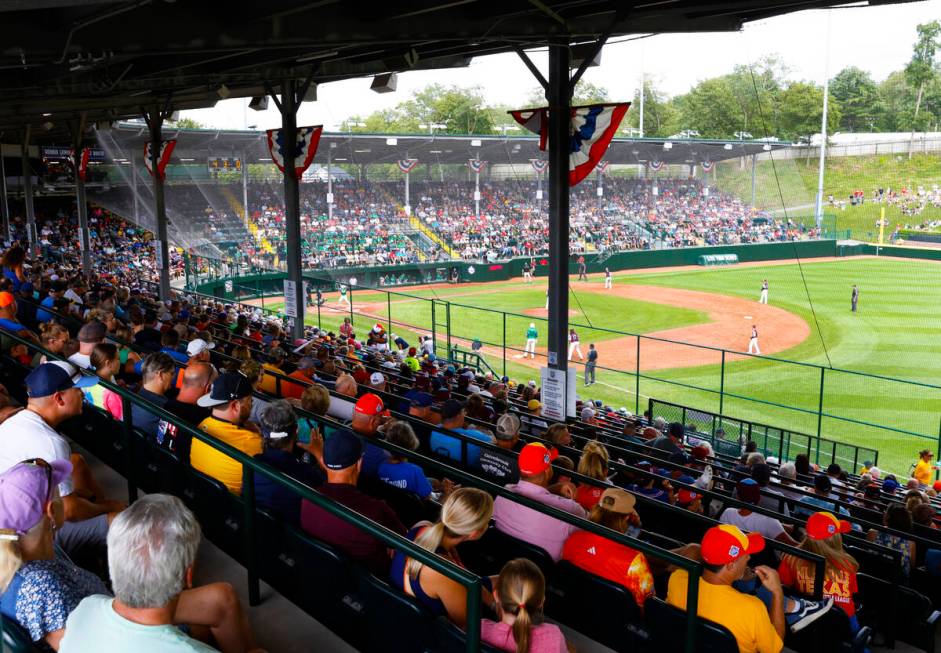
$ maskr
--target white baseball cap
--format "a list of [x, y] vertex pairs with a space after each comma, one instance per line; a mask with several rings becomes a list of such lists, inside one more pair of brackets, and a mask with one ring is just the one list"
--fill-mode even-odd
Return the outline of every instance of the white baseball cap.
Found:
[[370, 377], [370, 384], [374, 386], [383, 384], [385, 382], [385, 378], [383, 374], [379, 372], [373, 372]]
[[190, 357], [198, 355], [206, 350], [211, 350], [215, 348], [215, 343], [209, 343], [203, 339], [199, 338], [194, 338], [187, 346], [187, 353]]

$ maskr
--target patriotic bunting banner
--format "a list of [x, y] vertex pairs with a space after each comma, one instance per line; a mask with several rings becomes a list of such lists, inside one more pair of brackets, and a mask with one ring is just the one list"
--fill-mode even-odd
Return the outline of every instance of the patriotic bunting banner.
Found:
[[548, 168], [549, 163], [545, 160], [535, 159], [531, 159], [530, 161], [533, 168], [539, 175], [545, 173]]
[[322, 131], [322, 126], [297, 127], [297, 141], [292, 151], [288, 151], [288, 144], [285, 143], [280, 129], [267, 131], [267, 142], [269, 152], [273, 161], [280, 171], [284, 172], [285, 168], [289, 165], [293, 168], [297, 179], [301, 179], [303, 174], [312, 162], [316, 153]]
[[656, 160], [648, 161], [648, 168], [654, 172], [658, 171], [662, 169], [663, 165], [662, 161]]
[[[176, 143], [175, 139], [172, 140], [162, 141], [157, 159], [157, 169], [156, 174], [161, 179], [165, 179], [165, 171]], [[153, 162], [151, 152], [151, 142], [146, 142], [144, 149], [144, 160], [145, 166], [150, 174], [154, 177]]]
[[[601, 104], [575, 107], [571, 107], [569, 155], [569, 186], [575, 186], [587, 176], [599, 163], [631, 103], [619, 103], [617, 104]], [[546, 149], [548, 130], [548, 108], [517, 110], [509, 112], [516, 122], [528, 130], [539, 135], [539, 146], [542, 151]]]
[[418, 159], [402, 159], [397, 161], [398, 167], [402, 173], [407, 174], [411, 172], [419, 163]]
[[476, 159], [468, 159], [468, 166], [472, 172], [478, 174], [482, 171], [487, 162]]
[[87, 170], [92, 148], [86, 148], [82, 149], [77, 172], [78, 176], [82, 181], [86, 181]]
[[715, 165], [713, 161], [706, 160], [706, 161], [701, 162], [701, 166], [703, 171], [705, 172], [709, 172], [713, 169], [714, 165]]

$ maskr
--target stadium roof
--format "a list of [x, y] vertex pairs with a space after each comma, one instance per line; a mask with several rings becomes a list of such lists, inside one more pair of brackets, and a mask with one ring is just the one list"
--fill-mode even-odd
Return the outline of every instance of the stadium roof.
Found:
[[[372, 164], [391, 164], [406, 157], [418, 159], [420, 163], [466, 164], [468, 160], [477, 157], [493, 165], [510, 163], [525, 164], [531, 159], [546, 159], [546, 152], [539, 152], [537, 136], [463, 136], [449, 135], [328, 133], [322, 135], [315, 159], [316, 163], [326, 163], [329, 152], [333, 163]], [[665, 164], [700, 163], [704, 161], [718, 161], [791, 146], [790, 142], [744, 141], [728, 141], [701, 139], [619, 138], [613, 140], [604, 157], [609, 164], [634, 164], [659, 161]], [[268, 160], [265, 132], [236, 130], [168, 129], [165, 136], [178, 140], [173, 155], [174, 160], [192, 158], [197, 160], [210, 156], [243, 156], [248, 163]], [[110, 132], [124, 157], [131, 152], [139, 153], [150, 136], [144, 124], [120, 123]]]
[[[86, 123], [117, 120], [141, 114], [141, 107], [184, 109], [211, 106], [221, 98], [264, 95], [264, 82], [276, 83], [285, 78], [307, 79], [319, 83], [386, 72], [467, 66], [472, 57], [546, 45], [552, 38], [577, 43], [632, 34], [738, 30], [744, 22], [799, 10], [840, 5], [832, 0], [538, 0], [408, 0], [368, 4], [336, 0], [287, 0], [210, 2], [163, 0], [0, 0], [0, 136], [9, 143], [29, 124], [34, 143], [60, 142], [69, 135], [65, 125], [85, 115]], [[869, 0], [869, 5], [890, 4], [907, 0]]]

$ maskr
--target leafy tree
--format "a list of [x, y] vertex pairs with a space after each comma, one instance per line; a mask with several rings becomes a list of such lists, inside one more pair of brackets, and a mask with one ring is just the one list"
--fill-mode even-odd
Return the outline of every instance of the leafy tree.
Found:
[[[666, 93], [656, 87], [654, 80], [647, 78], [644, 81], [644, 135], [648, 137], [665, 137], [680, 130], [680, 112], [675, 102], [668, 97]], [[626, 117], [625, 126], [639, 129], [641, 103], [640, 102], [640, 88], [634, 94], [631, 107]]]
[[204, 129], [205, 125], [190, 117], [182, 117], [177, 120], [172, 122], [173, 126], [180, 129]]
[[[791, 140], [798, 140], [802, 138], [807, 138], [819, 132], [822, 120], [823, 102], [823, 92], [822, 88], [811, 83], [799, 81], [790, 83], [782, 92], [780, 98], [780, 111], [779, 130], [782, 137]], [[841, 113], [839, 105], [831, 94], [829, 98], [828, 106], [827, 129], [829, 134], [835, 130], [840, 121]]]
[[830, 94], [839, 104], [842, 114], [839, 128], [844, 131], [855, 132], [873, 131], [879, 119], [880, 105], [879, 89], [869, 73], [855, 66], [850, 66], [842, 70], [830, 80]]
[[909, 149], [909, 158], [911, 158], [915, 131], [918, 126], [919, 113], [926, 85], [938, 75], [935, 69], [935, 56], [938, 45], [938, 39], [941, 34], [941, 24], [937, 21], [917, 25], [918, 37], [914, 46], [912, 58], [905, 68], [905, 77], [910, 87], [916, 90], [916, 96], [913, 116], [911, 126], [911, 135]]
[[[575, 85], [571, 102], [572, 105], [579, 105], [603, 103], [612, 101], [609, 95], [607, 88], [587, 81], [582, 77]], [[532, 107], [536, 107], [545, 106], [547, 102], [544, 91], [541, 86], [531, 89], [525, 106]]]
[[[486, 106], [481, 87], [465, 88], [432, 84], [413, 93], [412, 97], [400, 103], [393, 108], [380, 110], [366, 116], [352, 116], [341, 124], [342, 130], [353, 132], [395, 133], [413, 133], [433, 131], [437, 133], [464, 134], [494, 134], [494, 113]], [[446, 125], [443, 127], [431, 127], [431, 125]]]

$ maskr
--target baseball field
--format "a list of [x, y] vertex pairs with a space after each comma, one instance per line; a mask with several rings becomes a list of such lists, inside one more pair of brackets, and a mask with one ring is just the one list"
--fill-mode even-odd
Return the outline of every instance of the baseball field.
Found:
[[[583, 355], [591, 342], [599, 351], [597, 384], [582, 386], [583, 365], [574, 353], [580, 395], [633, 411], [644, 409], [648, 396], [718, 413], [721, 398], [723, 414], [807, 433], [821, 436], [880, 450], [880, 466], [905, 474], [920, 448], [936, 449], [941, 435], [941, 390], [937, 372], [941, 367], [941, 343], [937, 337], [941, 317], [941, 268], [937, 263], [896, 258], [857, 257], [713, 268], [691, 267], [615, 274], [613, 288], [604, 290], [602, 276], [593, 274], [589, 282], [572, 281], [569, 321], [577, 330]], [[378, 320], [413, 344], [418, 334], [435, 334], [441, 346], [450, 341], [468, 350], [474, 338], [481, 340], [483, 357], [494, 370], [516, 379], [538, 378], [538, 367], [546, 364], [546, 280], [538, 277], [531, 285], [519, 280], [496, 283], [411, 287], [392, 292], [353, 289], [353, 323], [361, 333]], [[307, 322], [334, 329], [351, 310], [328, 292], [324, 307], [309, 309]], [[536, 359], [523, 358], [526, 329], [532, 321], [539, 332]], [[745, 355], [753, 324], [757, 327], [762, 357]], [[860, 288], [859, 311], [851, 312], [850, 296], [853, 283]], [[763, 279], [769, 283], [769, 305], [757, 303]], [[277, 308], [279, 303], [265, 300], [265, 307]]]

